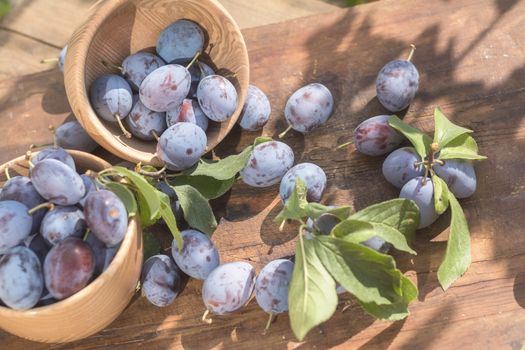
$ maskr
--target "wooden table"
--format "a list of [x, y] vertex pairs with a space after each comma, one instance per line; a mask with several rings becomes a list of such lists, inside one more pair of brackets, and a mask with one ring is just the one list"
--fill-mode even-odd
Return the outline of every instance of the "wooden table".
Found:
[[[85, 340], [52, 348], [97, 348], [120, 349], [138, 347], [145, 349], [180, 348], [194, 349], [207, 348], [329, 348], [492, 349], [519, 349], [525, 342], [525, 170], [522, 160], [525, 148], [525, 2], [506, 0], [464, 0], [446, 1], [384, 0], [376, 3], [271, 25], [243, 30], [250, 54], [252, 81], [267, 93], [272, 103], [272, 118], [262, 133], [272, 136], [285, 127], [282, 111], [287, 98], [297, 87], [310, 82], [323, 82], [334, 93], [336, 110], [327, 124], [306, 136], [290, 133], [284, 140], [294, 148], [297, 162], [312, 161], [323, 167], [328, 176], [329, 186], [323, 201], [328, 204], [352, 203], [358, 208], [397, 196], [398, 192], [381, 177], [382, 157], [370, 158], [349, 150], [334, 151], [336, 145], [349, 139], [355, 126], [368, 117], [385, 112], [375, 98], [374, 80], [379, 69], [389, 60], [405, 56], [410, 42], [418, 45], [414, 61], [421, 75], [420, 90], [404, 119], [429, 132], [433, 129], [433, 108], [439, 105], [453, 121], [474, 130], [482, 153], [490, 159], [477, 165], [478, 191], [473, 197], [462, 201], [470, 226], [472, 239], [472, 265], [467, 273], [445, 293], [438, 286], [436, 271], [445, 250], [448, 214], [431, 228], [420, 231], [413, 246], [418, 253], [417, 257], [395, 254], [399, 267], [418, 284], [421, 297], [410, 306], [411, 316], [400, 322], [373, 321], [346, 295], [341, 302], [351, 306], [343, 313], [341, 304], [331, 320], [311, 332], [303, 343], [298, 343], [291, 333], [287, 315], [279, 316], [266, 336], [261, 335], [267, 318], [253, 302], [239, 313], [225, 317], [215, 317], [212, 325], [203, 324], [200, 319], [204, 308], [200, 298], [200, 282], [192, 281], [173, 305], [163, 309], [155, 308], [138, 296], [118, 319], [104, 331]], [[276, 186], [265, 189], [252, 189], [239, 182], [226, 197], [214, 203], [221, 224], [213, 237], [220, 250], [222, 261], [245, 259], [259, 268], [270, 260], [294, 252], [294, 229], [279, 232], [272, 219], [280, 209]], [[0, 82], [1, 162], [22, 152], [29, 143], [48, 140], [45, 130], [46, 124], [62, 121], [69, 114], [59, 72], [50, 71]], [[236, 128], [216, 151], [221, 156], [243, 149], [258, 134], [242, 132]], [[31, 343], [0, 331], [0, 347], [11, 349], [45, 349], [48, 345]]]

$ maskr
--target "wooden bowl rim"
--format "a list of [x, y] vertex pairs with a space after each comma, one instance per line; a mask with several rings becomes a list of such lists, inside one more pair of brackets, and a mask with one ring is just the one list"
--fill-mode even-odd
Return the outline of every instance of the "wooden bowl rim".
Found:
[[[138, 0], [113, 0], [109, 1], [98, 1], [92, 8], [92, 12], [84, 23], [73, 35], [66, 57], [64, 71], [66, 93], [69, 99], [72, 94], [80, 102], [71, 105], [75, 117], [89, 134], [93, 133], [104, 140], [109, 146], [101, 144], [104, 148], [122, 158], [135, 163], [142, 163], [157, 166], [165, 165], [158, 157], [156, 153], [145, 152], [131, 147], [113, 135], [96, 114], [91, 105], [89, 98], [89, 94], [86, 84], [85, 70], [89, 49], [100, 26], [116, 11], [130, 1], [134, 2]], [[226, 130], [222, 138], [217, 138], [215, 143], [206, 147], [206, 152], [210, 152], [230, 133], [238, 120], [242, 111], [238, 105], [243, 105], [246, 99], [250, 73], [248, 52], [243, 36], [237, 23], [225, 8], [216, 0], [202, 0], [198, 2], [204, 6], [214, 6], [232, 25], [234, 36], [239, 36], [242, 54], [242, 60], [246, 66], [246, 87], [240, 86], [239, 91], [237, 108], [239, 111], [229, 119], [230, 125]], [[85, 112], [87, 123], [78, 115], [84, 115]], [[76, 108], [77, 104], [84, 112]], [[87, 128], [87, 124], [96, 130]], [[81, 69], [72, 68], [80, 65]], [[72, 58], [67, 57], [75, 57], [75, 63]]]
[[[19, 318], [24, 316], [33, 317], [36, 315], [49, 315], [69, 309], [94, 293], [98, 292], [106, 283], [110, 282], [112, 277], [116, 272], [118, 267], [122, 265], [138, 232], [138, 222], [135, 216], [129, 219], [128, 226], [124, 239], [114, 258], [109, 267], [93, 280], [87, 286], [68, 298], [58, 301], [51, 305], [36, 307], [26, 310], [15, 310], [8, 307], [0, 306], [0, 315], [7, 317], [15, 317]], [[72, 155], [75, 160], [83, 158], [92, 161], [96, 161], [101, 163], [106, 168], [111, 166], [108, 162], [94, 155], [80, 151], [67, 149], [66, 151]], [[0, 173], [4, 171], [5, 167], [13, 163], [26, 162], [25, 156], [22, 156], [0, 165]]]

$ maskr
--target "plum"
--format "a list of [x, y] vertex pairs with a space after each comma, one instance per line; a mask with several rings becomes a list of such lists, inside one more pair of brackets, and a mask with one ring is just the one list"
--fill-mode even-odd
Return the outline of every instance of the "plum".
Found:
[[294, 154], [291, 148], [284, 143], [277, 141], [269, 141], [255, 146], [253, 151], [248, 160], [245, 166], [240, 173], [242, 180], [248, 185], [254, 187], [267, 187], [278, 183], [289, 169], [293, 166], [294, 160]]

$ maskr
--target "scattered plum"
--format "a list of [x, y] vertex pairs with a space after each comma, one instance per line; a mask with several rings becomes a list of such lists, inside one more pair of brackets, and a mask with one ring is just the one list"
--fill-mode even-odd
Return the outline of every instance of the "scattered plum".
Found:
[[99, 146], [86, 132], [82, 127], [78, 121], [70, 121], [63, 124], [56, 129], [55, 134], [57, 145], [64, 148], [69, 149], [74, 149], [90, 153]]
[[419, 176], [412, 179], [405, 184], [402, 188], [399, 197], [413, 200], [419, 208], [420, 212], [420, 220], [418, 229], [424, 228], [430, 226], [439, 216], [436, 212], [434, 204], [433, 192], [434, 192], [432, 180], [430, 178], [426, 178]]
[[407, 60], [393, 60], [386, 64], [380, 71], [376, 80], [376, 91], [379, 102], [388, 110], [392, 112], [397, 112], [407, 108], [414, 98], [419, 86], [419, 74], [415, 66], [410, 61], [415, 48], [414, 46]]
[[215, 74], [215, 71], [209, 66], [201, 61], [197, 61], [193, 64], [191, 64], [192, 59], [186, 59], [182, 60], [176, 60], [171, 63], [175, 64], [179, 64], [183, 66], [190, 66], [189, 70], [191, 77], [191, 83], [190, 90], [187, 97], [192, 99], [197, 98], [196, 94], [198, 86], [200, 82], [204, 77]]
[[270, 102], [264, 92], [254, 85], [249, 85], [246, 100], [239, 119], [239, 124], [244, 130], [255, 131], [262, 129], [269, 119], [271, 112]]
[[122, 75], [128, 82], [131, 88], [135, 91], [139, 91], [142, 82], [148, 74], [160, 67], [165, 65], [165, 62], [159, 57], [151, 53], [145, 52], [138, 52], [125, 58], [122, 64]]
[[231, 117], [235, 111], [237, 106], [237, 92], [233, 84], [227, 79], [218, 75], [211, 75], [203, 78], [200, 82], [197, 89], [197, 98], [200, 106], [205, 115], [210, 119], [217, 122], [221, 122], [225, 121]]
[[42, 221], [40, 232], [42, 236], [46, 239], [49, 244], [54, 245], [68, 237], [75, 237], [82, 238], [87, 228], [87, 225], [82, 211], [74, 206], [67, 206], [63, 207], [57, 207], [47, 213]]
[[389, 115], [379, 115], [368, 119], [359, 124], [355, 130], [353, 136], [353, 142], [356, 148], [360, 153], [371, 156], [378, 156], [386, 154], [398, 147], [404, 140], [403, 136], [388, 124]]
[[78, 238], [70, 237], [56, 244], [50, 251], [46, 257], [43, 270], [45, 283], [48, 290], [55, 299], [62, 300], [74, 294], [86, 286], [93, 276], [95, 266], [95, 262], [91, 248], [87, 243]]
[[55, 204], [67, 206], [77, 204], [82, 198], [86, 191], [82, 178], [72, 169], [63, 163], [53, 159], [45, 159], [37, 163], [31, 170], [31, 179], [34, 186], [41, 196]]
[[100, 240], [108, 246], [115, 246], [123, 240], [128, 228], [128, 214], [124, 205], [118, 196], [112, 192], [107, 190], [98, 190], [89, 194], [85, 201], [84, 210], [85, 219], [90, 230]]
[[95, 264], [94, 276], [97, 276], [107, 269], [113, 258], [118, 250], [119, 245], [112, 247], [107, 247], [105, 243], [99, 240], [95, 235], [90, 233], [85, 240], [89, 245], [92, 250]]
[[306, 133], [326, 122], [333, 112], [334, 102], [332, 94], [324, 85], [317, 83], [313, 83], [302, 87], [293, 93], [287, 101], [284, 112], [285, 118], [291, 128], [302, 133]]
[[206, 132], [209, 123], [208, 119], [200, 107], [197, 101], [189, 99], [185, 99], [179, 108], [166, 112], [166, 119], [168, 127], [173, 125], [179, 122], [187, 122], [195, 124], [201, 128], [202, 130]]
[[[10, 200], [19, 202], [23, 204], [28, 208], [33, 208], [45, 202], [45, 200], [36, 190], [28, 177], [22, 176], [15, 176], [6, 182], [0, 194], [0, 201]], [[37, 233], [43, 218], [47, 210], [45, 207], [36, 211], [31, 215], [33, 221], [31, 233]]]
[[65, 60], [68, 48], [67, 44], [66, 46], [63, 47], [59, 54], [58, 61], [58, 67], [62, 73], [63, 71], [64, 73]]
[[397, 188], [401, 188], [410, 180], [418, 176], [424, 176], [424, 167], [420, 164], [421, 158], [413, 147], [404, 147], [394, 151], [387, 156], [383, 163], [382, 172], [386, 180]]
[[293, 166], [294, 160], [294, 154], [291, 148], [284, 143], [277, 141], [270, 141], [257, 145], [254, 149], [244, 168], [241, 170], [240, 174], [243, 180], [247, 185], [255, 187], [267, 187], [278, 183], [289, 169]]
[[363, 242], [361, 242], [361, 244], [381, 253], [388, 253], [391, 247], [391, 245], [378, 236], [375, 236]]
[[254, 290], [256, 274], [254, 269], [249, 263], [243, 262], [231, 262], [219, 266], [210, 273], [204, 282], [202, 289], [202, 295], [205, 306], [210, 311], [218, 315], [222, 315], [236, 311], [245, 305], [249, 300]]
[[454, 194], [456, 198], [467, 198], [473, 195], [476, 189], [477, 181], [474, 168], [471, 161], [451, 159], [445, 161], [444, 165], [434, 164], [433, 171], [446, 182], [450, 191]]
[[129, 129], [133, 135], [140, 139], [148, 141], [155, 140], [156, 135], [160, 135], [167, 129], [166, 120], [166, 114], [163, 112], [155, 112], [145, 107], [139, 99], [134, 105], [127, 119]]
[[292, 261], [285, 259], [277, 259], [264, 266], [256, 280], [255, 289], [257, 303], [266, 313], [276, 314], [286, 312], [288, 309], [288, 290], [294, 266]]
[[31, 234], [32, 224], [32, 218], [28, 213], [28, 209], [24, 204], [10, 200], [6, 200], [4, 201], [0, 201], [0, 255], [7, 253], [9, 249], [18, 245], [23, 242], [25, 238]]
[[189, 20], [181, 19], [166, 27], [161, 33], [156, 45], [157, 52], [166, 62], [170, 63], [179, 59], [190, 59], [198, 53], [203, 51], [205, 38], [203, 31], [198, 24]]
[[180, 270], [170, 257], [165, 255], [156, 255], [149, 258], [144, 264], [142, 270], [141, 278], [142, 294], [154, 305], [158, 307], [166, 307], [173, 303], [180, 292], [182, 287], [182, 274]]
[[210, 239], [204, 234], [196, 230], [188, 229], [181, 232], [184, 245], [180, 252], [175, 239], [172, 244], [172, 255], [177, 265], [185, 273], [191, 277], [201, 280], [206, 279], [210, 272], [216, 268], [220, 263], [218, 250]]
[[179, 106], [187, 95], [189, 91], [191, 82], [191, 77], [189, 71], [183, 66], [175, 64], [168, 64], [157, 69], [150, 73], [143, 81], [140, 87], [139, 96], [142, 103], [150, 110], [158, 112], [166, 112]]
[[94, 179], [93, 181], [89, 176], [85, 174], [81, 174], [80, 176], [84, 184], [85, 188], [85, 193], [81, 199], [78, 204], [83, 207], [84, 207], [86, 198], [91, 192], [96, 191], [96, 187], [93, 183]]
[[171, 170], [178, 171], [188, 169], [194, 165], [206, 151], [207, 139], [206, 135], [201, 128], [194, 124], [185, 122], [181, 122], [169, 127], [161, 136], [157, 145], [157, 156], [165, 163], [167, 168]]
[[61, 147], [51, 147], [49, 148], [45, 148], [41, 150], [32, 157], [31, 161], [35, 166], [39, 162], [45, 159], [54, 159], [63, 163], [67, 165], [72, 169], [76, 171], [76, 168], [74, 160], [70, 154]]
[[23, 246], [19, 246], [13, 248], [0, 258], [0, 299], [8, 306], [13, 309], [20, 310], [26, 310], [31, 308], [37, 304], [42, 294], [44, 283], [41, 264], [36, 254], [28, 248]]
[[326, 187], [327, 178], [325, 173], [322, 168], [312, 163], [300, 163], [288, 170], [281, 180], [280, 189], [280, 195], [283, 202], [286, 202], [292, 193], [295, 186], [296, 177], [300, 177], [305, 184], [307, 189], [307, 200], [310, 202], [318, 202], [320, 201]]
[[33, 251], [37, 256], [42, 266], [43, 266], [45, 258], [51, 248], [44, 238], [40, 233], [36, 233], [24, 239], [24, 245]]
[[122, 120], [126, 118], [131, 110], [133, 105], [133, 97], [131, 89], [127, 81], [120, 76], [113, 74], [106, 74], [96, 79], [92, 84], [90, 90], [90, 101], [97, 115], [107, 121], [118, 123], [123, 133], [128, 137], [131, 135], [123, 128]]

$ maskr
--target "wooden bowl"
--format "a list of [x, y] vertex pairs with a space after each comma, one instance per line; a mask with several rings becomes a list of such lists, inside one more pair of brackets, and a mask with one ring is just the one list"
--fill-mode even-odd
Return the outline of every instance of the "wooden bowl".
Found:
[[234, 85], [238, 94], [237, 109], [230, 119], [222, 123], [211, 122], [207, 132], [208, 141], [207, 150], [213, 149], [229, 132], [235, 124], [240, 114], [245, 101], [249, 80], [249, 63], [247, 51], [243, 37], [235, 21], [216, 0], [111, 0], [98, 3], [87, 20], [75, 33], [69, 43], [65, 66], [65, 85], [69, 101], [75, 116], [92, 138], [109, 151], [118, 156], [135, 163], [140, 162], [162, 167], [162, 162], [156, 156], [156, 142], [145, 142], [136, 138], [126, 139], [116, 124], [103, 121], [96, 114], [90, 105], [88, 93], [91, 83], [102, 74], [116, 72], [102, 63], [103, 60], [119, 66], [126, 56], [141, 50], [154, 48], [161, 31], [176, 20], [183, 18], [189, 19], [197, 23], [207, 32], [208, 40], [204, 51], [222, 74], [236, 74], [230, 80]]
[[[142, 235], [140, 227], [135, 219], [130, 219], [128, 230], [119, 250], [108, 268], [85, 288], [68, 298], [48, 306], [39, 307], [24, 311], [19, 311], [0, 306], [0, 327], [6, 331], [29, 340], [51, 343], [60, 343], [72, 341], [87, 337], [102, 330], [117, 318], [128, 304], [135, 292], [137, 283], [140, 277], [143, 255]], [[111, 165], [105, 161], [90, 154], [78, 151], [68, 150], [76, 162], [77, 170], [81, 171], [90, 170], [99, 171]], [[12, 177], [16, 173], [27, 176], [28, 166], [24, 157], [20, 157], [0, 166], [0, 185], [6, 181], [4, 170], [8, 164]]]

